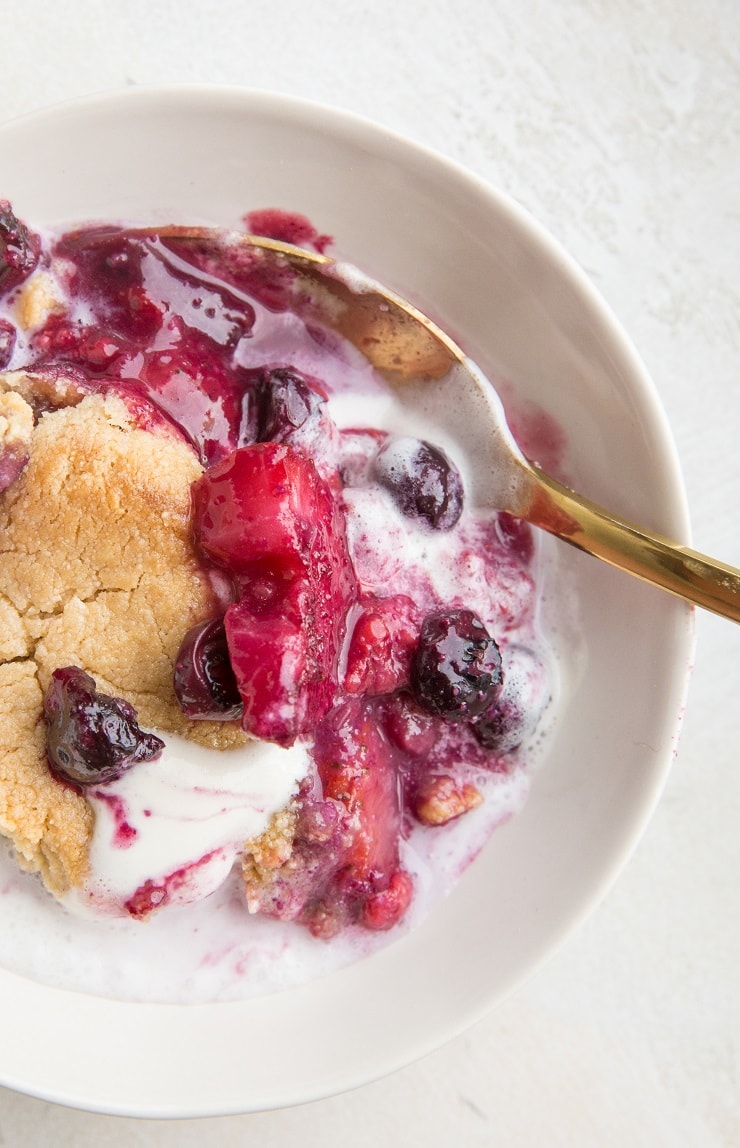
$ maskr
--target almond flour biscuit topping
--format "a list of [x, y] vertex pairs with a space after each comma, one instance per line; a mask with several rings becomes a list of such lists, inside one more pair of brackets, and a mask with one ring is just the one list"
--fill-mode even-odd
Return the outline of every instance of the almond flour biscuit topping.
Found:
[[[245, 743], [245, 735], [235, 726], [186, 720], [175, 700], [172, 682], [174, 662], [184, 632], [214, 612], [214, 594], [194, 552], [190, 531], [190, 485], [202, 472], [192, 449], [179, 436], [138, 429], [121, 398], [91, 394], [76, 405], [45, 413], [27, 438], [28, 461], [19, 477], [0, 496], [0, 826], [10, 838], [25, 866], [39, 870], [50, 889], [58, 895], [84, 879], [93, 818], [85, 797], [51, 777], [46, 760], [41, 700], [55, 668], [75, 664], [94, 677], [101, 688], [134, 704], [143, 724], [190, 737], [205, 745], [222, 749]], [[12, 391], [1, 396], [28, 426], [28, 404]]]

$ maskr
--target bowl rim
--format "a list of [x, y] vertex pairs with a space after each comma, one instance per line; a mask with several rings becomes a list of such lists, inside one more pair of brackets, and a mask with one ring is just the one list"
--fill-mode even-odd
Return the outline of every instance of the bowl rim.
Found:
[[[669, 532], [679, 541], [690, 543], [688, 504], [676, 446], [656, 388], [628, 334], [579, 264], [528, 210], [506, 193], [454, 160], [365, 116], [293, 95], [225, 84], [165, 84], [110, 89], [62, 101], [0, 123], [0, 142], [7, 133], [26, 130], [36, 124], [60, 122], [97, 112], [156, 101], [181, 109], [192, 100], [213, 110], [225, 104], [249, 114], [278, 114], [335, 132], [339, 130], [376, 145], [381, 143], [445, 172], [454, 181], [462, 181], [527, 239], [586, 302], [612, 352], [624, 366], [644, 416], [656, 432], [656, 453], [669, 474], [671, 501], [659, 509], [670, 519]], [[8, 1087], [61, 1104], [109, 1114], [155, 1118], [221, 1115], [266, 1110], [320, 1099], [367, 1083], [418, 1059], [456, 1037], [534, 974], [569, 938], [604, 897], [638, 843], [661, 795], [676, 747], [692, 662], [695, 627], [693, 609], [676, 614], [676, 644], [682, 651], [682, 668], [675, 666], [674, 696], [678, 712], [663, 719], [673, 731], [672, 752], [654, 772], [650, 794], [625, 837], [622, 850], [572, 915], [537, 958], [488, 999], [460, 1014], [457, 1023], [431, 1039], [405, 1041], [393, 1054], [345, 1063], [341, 1071], [322, 1081], [275, 1091], [251, 1103], [235, 1096], [230, 1103], [206, 1101], [192, 1092], [184, 1105], [171, 1101], [142, 1104], [112, 1088], [106, 1096], [91, 1099], [84, 1086], [55, 1088], [49, 1081], [36, 1088], [26, 1075], [0, 1068], [0, 1079]], [[68, 1014], [60, 998], [73, 996], [83, 1016], [81, 1028], [92, 1034], [100, 1014], [119, 1024], [129, 1004], [72, 994], [0, 970], [0, 983], [7, 980], [22, 1006], [40, 994], [46, 1003]], [[155, 1026], [165, 1020], [184, 1035], [188, 1028], [175, 1019], [185, 1011], [209, 1032], [213, 1027], [211, 1016], [235, 1004], [216, 1003], [207, 1005], [139, 1005], [135, 1011], [145, 1010]], [[257, 999], [263, 1002], [289, 996], [294, 990]], [[252, 1000], [242, 1003], [263, 1012]]]

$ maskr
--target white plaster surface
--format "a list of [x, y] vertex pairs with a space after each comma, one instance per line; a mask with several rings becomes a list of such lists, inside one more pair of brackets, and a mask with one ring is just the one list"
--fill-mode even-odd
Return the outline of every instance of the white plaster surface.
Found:
[[[130, 84], [222, 82], [296, 94], [362, 113], [450, 156], [522, 201], [577, 258], [630, 332], [655, 380], [673, 427], [685, 473], [697, 547], [740, 566], [740, 1], [736, 0], [375, 0], [211, 0], [208, 5], [182, 0], [1, 0], [0, 118], [11, 117], [68, 97]], [[490, 1145], [511, 1148], [736, 1148], [740, 1139], [740, 629], [706, 615], [699, 618], [696, 664], [679, 756], [660, 806], [636, 854], [605, 903], [537, 976], [475, 1028], [423, 1061], [353, 1093], [289, 1111], [199, 1121], [141, 1122], [74, 1112], [0, 1089], [0, 1146], [58, 1148], [300, 1146]]]

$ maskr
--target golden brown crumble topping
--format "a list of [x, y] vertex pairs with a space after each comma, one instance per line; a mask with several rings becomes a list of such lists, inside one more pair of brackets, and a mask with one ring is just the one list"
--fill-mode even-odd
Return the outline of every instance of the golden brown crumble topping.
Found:
[[[94, 815], [85, 799], [73, 789], [54, 780], [46, 765], [42, 697], [54, 668], [75, 664], [93, 676], [102, 691], [125, 698], [137, 708], [141, 726], [181, 734], [210, 747], [227, 749], [247, 740], [237, 723], [191, 722], [180, 713], [172, 686], [173, 665], [184, 634], [192, 625], [216, 612], [213, 593], [195, 554], [190, 533], [190, 485], [202, 472], [192, 449], [176, 435], [137, 428], [121, 398], [73, 395], [74, 404], [43, 414], [30, 434], [29, 460], [23, 472], [0, 496], [0, 830], [11, 839], [24, 867], [39, 871], [48, 887], [57, 895], [84, 879]], [[25, 399], [8, 390], [8, 374], [0, 384], [3, 401], [22, 412]], [[24, 374], [21, 387], [33, 398], [33, 378]], [[57, 380], [54, 385], [60, 397], [75, 392]]]

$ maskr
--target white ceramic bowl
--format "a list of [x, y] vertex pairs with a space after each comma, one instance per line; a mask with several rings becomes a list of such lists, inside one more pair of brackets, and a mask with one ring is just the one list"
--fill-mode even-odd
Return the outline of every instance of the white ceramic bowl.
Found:
[[[0, 969], [0, 1009], [7, 1038], [0, 1049], [0, 1082], [68, 1105], [145, 1117], [225, 1114], [296, 1104], [356, 1086], [408, 1063], [463, 1030], [529, 975], [594, 907], [628, 857], [657, 800], [675, 748], [692, 646], [691, 612], [685, 605], [564, 547], [564, 569], [578, 599], [587, 665], [524, 811], [497, 833], [454, 892], [418, 929], [367, 960], [300, 988], [238, 1003], [187, 1006], [128, 1004], [57, 990]], [[459, 167], [376, 126], [336, 111], [273, 95], [204, 87], [127, 91], [58, 107], [0, 128], [1, 195], [33, 224], [109, 218], [237, 225], [245, 211], [268, 206], [300, 211], [336, 239], [334, 251], [429, 310], [485, 369], [510, 380], [518, 401], [536, 401], [567, 430], [569, 471], [584, 494], [684, 542], [689, 528], [682, 484], [669, 432], [650, 381], [620, 327], [571, 260], [520, 208]]]

